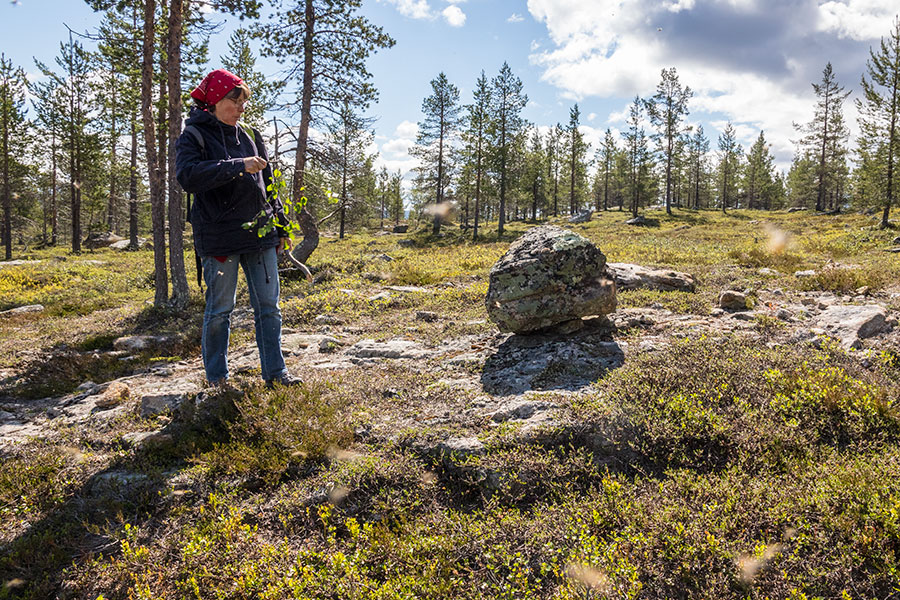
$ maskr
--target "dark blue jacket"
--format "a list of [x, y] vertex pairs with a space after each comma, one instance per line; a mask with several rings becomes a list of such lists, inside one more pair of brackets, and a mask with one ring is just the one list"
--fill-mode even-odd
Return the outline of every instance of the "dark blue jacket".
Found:
[[195, 197], [189, 217], [193, 230], [195, 247], [200, 256], [223, 256], [261, 251], [278, 245], [278, 235], [284, 235], [283, 230], [276, 228], [260, 239], [256, 227], [244, 229], [243, 224], [253, 220], [263, 208], [270, 220], [277, 213], [281, 223], [285, 223], [282, 206], [267, 194], [266, 187], [271, 181], [271, 166], [256, 174], [245, 173], [243, 158], [257, 155], [268, 161], [268, 155], [259, 135], [255, 135], [256, 147], [242, 127], [230, 126], [218, 120], [214, 115], [195, 107], [191, 111], [186, 123], [195, 127], [204, 138], [204, 148], [189, 132], [183, 132], [176, 142], [176, 177], [183, 189]]

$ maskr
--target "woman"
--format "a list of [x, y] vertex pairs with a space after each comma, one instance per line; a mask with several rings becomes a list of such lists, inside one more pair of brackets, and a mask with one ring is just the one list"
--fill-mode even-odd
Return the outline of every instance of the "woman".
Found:
[[[254, 313], [255, 331], [263, 378], [269, 388], [277, 384], [292, 386], [303, 383], [286, 370], [281, 348], [281, 323], [277, 253], [291, 248], [290, 238], [278, 226], [260, 237], [258, 228], [277, 216], [281, 224], [287, 223], [280, 202], [268, 196], [266, 188], [271, 179], [271, 170], [261, 136], [254, 130], [245, 131], [238, 123], [250, 91], [240, 78], [220, 68], [210, 73], [190, 95], [196, 102], [187, 120], [185, 130], [176, 142], [176, 176], [183, 189], [195, 197], [189, 217], [193, 230], [195, 248], [202, 262], [203, 277], [207, 287], [202, 336], [202, 356], [207, 379], [211, 385], [223, 386], [228, 383], [227, 353], [230, 331], [230, 318], [235, 302], [239, 265], [244, 272]], [[254, 222], [253, 226], [245, 228], [247, 222]]]

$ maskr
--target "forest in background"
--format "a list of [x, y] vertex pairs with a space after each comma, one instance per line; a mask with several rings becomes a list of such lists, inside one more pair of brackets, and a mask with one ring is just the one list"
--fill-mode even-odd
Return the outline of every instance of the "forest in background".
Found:
[[[61, 44], [54, 64], [35, 63], [45, 77], [29, 84], [23, 67], [0, 56], [0, 147], [4, 259], [30, 247], [67, 244], [77, 254], [88, 234], [108, 231], [128, 238], [136, 250], [143, 235], [153, 239], [157, 304], [185, 305], [188, 296], [184, 262], [186, 200], [174, 177], [174, 141], [181, 131], [190, 91], [206, 72], [221, 65], [243, 78], [253, 91], [243, 119], [262, 131], [297, 211], [293, 215], [303, 235], [298, 258], [305, 261], [317, 247], [320, 227], [334, 227], [342, 238], [345, 231], [426, 218], [435, 234], [449, 221], [471, 230], [474, 239], [488, 222], [502, 234], [507, 222], [615, 208], [637, 214], [644, 207], [721, 210], [806, 208], [822, 212], [855, 209], [881, 212], [881, 227], [887, 227], [894, 200], [900, 151], [900, 18], [872, 50], [861, 80], [862, 96], [857, 102], [860, 134], [852, 147], [842, 109], [849, 93], [826, 63], [820, 81], [812, 83], [816, 98], [809, 122], [796, 124], [796, 154], [787, 173], [777, 169], [763, 130], [749, 148], [742, 147], [730, 122], [716, 137], [686, 124], [692, 91], [680, 82], [676, 67], [663, 70], [654, 96], [633, 98], [621, 137], [608, 130], [599, 148], [591, 148], [582, 135], [579, 105], [571, 106], [567, 120], [550, 126], [529, 123], [520, 116], [528, 99], [522, 83], [505, 62], [496, 75], [480, 74], [471, 99], [460, 98], [459, 88], [440, 72], [431, 82], [431, 92], [423, 101], [416, 142], [409, 152], [420, 161], [409, 190], [402, 183], [403, 173], [376, 169], [376, 156], [371, 153], [372, 117], [366, 113], [378, 94], [365, 63], [370, 55], [395, 43], [388, 33], [359, 14], [361, 0], [336, 3], [314, 0], [271, 3], [254, 0], [87, 0], [99, 18], [95, 31], [71, 33]], [[246, 25], [231, 33], [226, 56], [210, 57], [209, 38], [221, 34], [216, 12], [238, 16]], [[277, 81], [258, 71], [253, 45], [258, 40], [263, 56], [275, 58], [284, 67]]]

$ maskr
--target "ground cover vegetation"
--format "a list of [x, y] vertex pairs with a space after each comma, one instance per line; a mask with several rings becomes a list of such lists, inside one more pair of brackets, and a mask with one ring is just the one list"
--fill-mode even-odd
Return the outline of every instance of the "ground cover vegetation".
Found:
[[[118, 397], [121, 410], [98, 426], [52, 425], [42, 435], [0, 448], [0, 598], [888, 598], [900, 591], [898, 347], [895, 339], [861, 353], [830, 343], [788, 342], [786, 322], [759, 310], [744, 336], [715, 330], [673, 335], [659, 349], [634, 354], [578, 392], [550, 385], [532, 395], [558, 410], [557, 418], [533, 430], [483, 414], [482, 363], [388, 362], [313, 369], [294, 359], [308, 383], [297, 391], [263, 389], [253, 368], [238, 373], [239, 397], [229, 418], [192, 429], [178, 411], [143, 417], [138, 405]], [[900, 148], [900, 21], [894, 22], [862, 74], [861, 135], [851, 149], [841, 107], [846, 92], [827, 63], [789, 172], [777, 173], [762, 131], [751, 149], [741, 148], [730, 122], [717, 137], [686, 125], [690, 90], [669, 67], [652, 98], [635, 97], [621, 140], [608, 131], [601, 148], [590, 149], [579, 132], [580, 108], [572, 106], [566, 126], [529, 123], [521, 118], [527, 92], [507, 64], [477, 80], [470, 100], [441, 72], [424, 100], [416, 151], [422, 160], [413, 189], [404, 194], [400, 172], [377, 171], [364, 146], [368, 106], [377, 96], [365, 59], [395, 42], [385, 31], [358, 15], [359, 1], [300, 0], [280, 3], [260, 21], [261, 1], [215, 2], [215, 8], [252, 21], [234, 35], [222, 63], [255, 85], [247, 119], [273, 133], [267, 142], [299, 209], [300, 255], [315, 272], [315, 284], [285, 276], [282, 303], [287, 331], [341, 334], [343, 344], [404, 338], [431, 348], [461, 339], [485, 346], [500, 334], [484, 316], [488, 269], [525, 229], [544, 222], [561, 223], [592, 239], [612, 260], [688, 271], [698, 282], [697, 293], [633, 290], [618, 294], [619, 309], [667, 311], [688, 319], [711, 316], [720, 289], [740, 289], [762, 306], [780, 294], [813, 302], [822, 293], [900, 310], [893, 221]], [[0, 138], [4, 263], [0, 263], [0, 311], [39, 303], [44, 310], [0, 315], [0, 399], [8, 410], [59, 398], [75, 402], [80, 387], [197, 363], [202, 296], [188, 277], [190, 231], [172, 165], [187, 92], [209, 67], [207, 41], [217, 31], [208, 3], [190, 0], [92, 1], [99, 28], [61, 44], [55, 65], [37, 64], [45, 78], [30, 85], [21, 67], [0, 56]], [[268, 39], [265, 51], [291, 67], [284, 87], [269, 86], [255, 68], [252, 41]], [[112, 344], [120, 335], [168, 335], [165, 347], [120, 354]], [[132, 253], [90, 249], [86, 235], [113, 232], [128, 238]], [[236, 352], [252, 342], [252, 327], [235, 327], [231, 344]], [[616, 340], [641, 345], [642, 328], [622, 325]], [[447, 438], [478, 439], [478, 451], [439, 446]], [[151, 445], [134, 442], [134, 433], [171, 431]], [[545, 372], [548, 381], [564, 381], [567, 365]], [[587, 223], [565, 223], [583, 211], [598, 213]], [[384, 221], [410, 230], [388, 235]], [[642, 227], [622, 223], [643, 213]]]
[[[176, 414], [142, 418], [136, 405], [99, 427], [72, 427], [0, 450], [0, 598], [211, 598], [626, 598], [882, 598], [897, 593], [900, 550], [897, 465], [900, 460], [900, 347], [889, 344], [861, 357], [834, 344], [777, 344], [780, 324], [759, 318], [750, 337], [715, 333], [678, 336], [662, 351], [636, 354], [577, 394], [550, 388], [533, 396], [557, 406], [565, 417], [527, 434], [516, 424], [472, 415], [484, 392], [452, 385], [464, 365], [449, 373], [425, 359], [417, 366], [383, 363], [339, 369], [311, 369], [296, 363], [308, 383], [300, 390], [264, 390], [252, 371], [237, 376], [243, 393], [230, 420], [184, 430], [153, 446], [131, 444], [129, 434], [179, 422]], [[690, 271], [698, 280], [698, 293], [636, 291], [619, 293], [620, 308], [661, 306], [689, 317], [709, 314], [722, 287], [746, 289], [764, 302], [770, 288], [797, 295], [867, 285], [872, 297], [896, 309], [900, 266], [886, 248], [894, 233], [879, 229], [879, 216], [673, 209], [648, 212], [658, 226], [638, 229], [624, 224], [628, 212], [606, 211], [587, 223], [569, 226], [602, 247], [610, 261], [657, 264]], [[5, 300], [44, 303], [46, 312], [5, 317], [0, 322], [0, 353], [7, 398], [65, 393], [89, 378], [99, 382], [198, 355], [201, 303], [195, 287], [188, 308], [161, 310], [152, 306], [153, 253], [101, 250], [79, 259], [51, 248], [31, 251], [28, 263], [0, 268]], [[286, 278], [282, 304], [288, 329], [320, 332], [322, 314], [348, 341], [402, 337], [433, 346], [458, 338], [496, 335], [483, 306], [489, 268], [528, 224], [514, 220], [501, 237], [489, 227], [477, 243], [457, 227], [434, 237], [431, 219], [409, 234], [327, 236], [310, 262], [317, 283]], [[76, 358], [107, 350], [118, 335], [168, 331], [182, 335], [166, 356], [142, 354], [83, 373]], [[435, 451], [434, 440], [474, 435], [485, 445], [482, 452]], [[851, 264], [854, 277], [801, 278], [794, 272], [839, 270]], [[418, 286], [408, 293], [384, 299], [371, 295], [387, 285]], [[236, 328], [233, 349], [252, 343], [252, 333]], [[39, 388], [48, 377], [67, 382], [68, 390]], [[640, 333], [625, 328], [615, 338], [637, 342]], [[433, 322], [415, 318], [421, 310], [441, 316]]]

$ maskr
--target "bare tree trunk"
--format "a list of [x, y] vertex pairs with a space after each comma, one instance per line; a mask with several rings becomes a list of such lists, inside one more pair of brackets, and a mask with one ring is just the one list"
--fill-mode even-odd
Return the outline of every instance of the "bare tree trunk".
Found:
[[[115, 98], [109, 100], [114, 103], [110, 114], [111, 122], [110, 134], [111, 138], [110, 143], [110, 155], [109, 194], [107, 208], [107, 230], [112, 233], [116, 225], [116, 210], [115, 206], [116, 190], [116, 172], [117, 150], [117, 128]], [[113, 84], [110, 93], [114, 95], [115, 91], [114, 79], [116, 74], [114, 69], [110, 75]]]
[[[304, 55], [303, 88], [301, 103], [301, 120], [295, 157], [295, 170], [292, 193], [294, 200], [299, 199], [303, 194], [306, 161], [308, 148], [308, 138], [311, 114], [313, 75], [314, 34], [316, 23], [314, 5], [314, 0], [305, 0], [305, 33], [303, 41]], [[319, 239], [318, 227], [315, 220], [305, 206], [298, 215], [298, 223], [304, 236], [303, 240], [291, 254], [300, 261], [305, 263], [318, 245]]]
[[129, 182], [129, 236], [130, 240], [129, 247], [132, 250], [138, 250], [138, 211], [137, 188], [138, 179], [137, 166], [138, 141], [137, 130], [137, 115], [132, 113], [131, 122], [131, 148]]
[[153, 51], [155, 39], [154, 23], [155, 19], [156, 0], [145, 0], [142, 55], [142, 106], [141, 110], [143, 118], [145, 145], [149, 175], [151, 210], [153, 229], [155, 289], [154, 305], [159, 308], [166, 304], [168, 297], [168, 286], [165, 249], [165, 202], [163, 194], [162, 175], [159, 165], [155, 135], [156, 131], [153, 114], [152, 99]]
[[183, 34], [183, 0], [171, 0], [168, 27], [168, 63], [167, 68], [168, 90], [168, 139], [170, 152], [168, 154], [168, 181], [169, 203], [168, 210], [169, 232], [169, 258], [172, 286], [172, 305], [177, 308], [182, 308], [188, 305], [189, 293], [184, 260], [184, 229], [183, 194], [175, 176], [175, 143], [181, 132], [182, 124], [181, 69], [181, 46]]
[[55, 247], [58, 241], [58, 207], [57, 203], [58, 199], [57, 182], [57, 156], [55, 131], [53, 131], [51, 145], [51, 160], [52, 164], [51, 187], [52, 185], [51, 194], [51, 245]]
[[889, 130], [888, 143], [887, 178], [887, 184], [885, 204], [882, 217], [881, 228], [883, 229], [889, 227], [889, 214], [893, 200], [894, 147], [896, 143], [897, 135], [897, 124], [898, 116], [896, 112], [898, 90], [898, 78], [895, 73], [893, 81], [891, 101], [891, 117]]
[[10, 172], [9, 161], [10, 157], [9, 138], [9, 115], [7, 110], [3, 110], [3, 239], [5, 251], [5, 260], [11, 260], [12, 256], [11, 206], [10, 177]]

